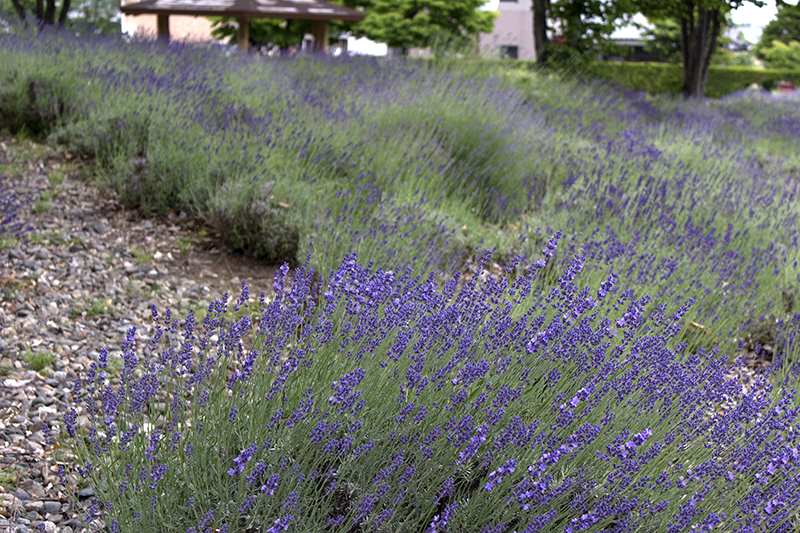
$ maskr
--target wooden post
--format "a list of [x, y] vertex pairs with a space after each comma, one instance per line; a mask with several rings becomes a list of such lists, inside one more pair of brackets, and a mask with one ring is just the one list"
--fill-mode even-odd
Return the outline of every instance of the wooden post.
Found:
[[237, 18], [238, 26], [238, 46], [240, 53], [244, 53], [248, 52], [249, 48], [249, 22], [247, 18]]
[[167, 42], [169, 41], [170, 34], [169, 27], [169, 14], [157, 14], [157, 39]]
[[329, 50], [328, 42], [329, 38], [328, 30], [329, 28], [328, 20], [313, 20], [314, 52], [327, 54]]

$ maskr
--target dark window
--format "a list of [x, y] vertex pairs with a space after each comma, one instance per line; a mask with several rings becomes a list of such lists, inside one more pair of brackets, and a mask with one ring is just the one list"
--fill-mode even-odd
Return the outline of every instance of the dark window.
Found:
[[501, 45], [500, 48], [500, 58], [518, 59], [518, 46], [514, 45]]
[[515, 3], [519, 1], [517, 0], [498, 0], [501, 2], [511, 2]]

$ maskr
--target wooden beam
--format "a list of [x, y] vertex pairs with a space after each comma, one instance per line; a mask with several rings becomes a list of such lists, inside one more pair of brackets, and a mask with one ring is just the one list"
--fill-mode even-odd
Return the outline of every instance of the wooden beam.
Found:
[[238, 26], [238, 31], [237, 35], [238, 39], [238, 46], [240, 53], [244, 53], [248, 52], [249, 48], [249, 19], [245, 18], [237, 18]]
[[328, 39], [329, 41], [329, 25], [327, 20], [313, 20], [314, 52], [327, 54], [329, 50]]
[[158, 40], [169, 41], [170, 36], [169, 25], [169, 15], [165, 14], [156, 14], [157, 22], [157, 36]]

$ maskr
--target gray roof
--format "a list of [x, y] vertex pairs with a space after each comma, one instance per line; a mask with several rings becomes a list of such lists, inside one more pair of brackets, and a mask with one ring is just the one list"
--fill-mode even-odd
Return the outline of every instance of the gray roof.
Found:
[[201, 16], [219, 16], [249, 18], [268, 18], [314, 20], [332, 20], [359, 21], [364, 19], [365, 15], [352, 9], [319, 0], [145, 0], [140, 2], [121, 6], [121, 12], [127, 15], [156, 14]]

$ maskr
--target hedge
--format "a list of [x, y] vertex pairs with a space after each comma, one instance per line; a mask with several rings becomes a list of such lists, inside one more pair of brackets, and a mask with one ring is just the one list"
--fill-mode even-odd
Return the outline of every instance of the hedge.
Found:
[[[683, 80], [682, 66], [668, 63], [636, 62], [590, 62], [588, 63], [571, 63], [569, 69], [586, 78], [604, 80], [626, 87], [637, 92], [641, 91], [653, 94], [677, 94], [682, 92]], [[755, 83], [768, 90], [774, 88], [777, 83], [786, 80], [800, 87], [800, 70], [776, 69], [758, 69], [746, 67], [723, 67], [711, 66], [705, 92], [707, 97], [720, 97], [746, 88]], [[531, 61], [516, 61], [506, 63], [513, 68], [532, 70], [536, 68], [535, 63]]]
[[[586, 76], [616, 83], [636, 91], [642, 91], [655, 94], [662, 93], [678, 94], [682, 91], [683, 77], [682, 66], [662, 63], [604, 62], [595, 62], [587, 65], [585, 72]], [[746, 67], [719, 67], [711, 66], [704, 95], [710, 97], [720, 97], [746, 88], [756, 83], [769, 91], [779, 82], [785, 80], [800, 86], [800, 70], [776, 69], [758, 69]]]

